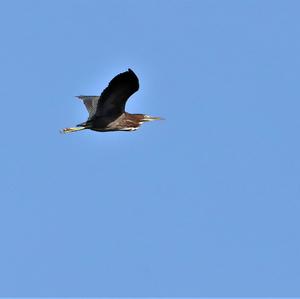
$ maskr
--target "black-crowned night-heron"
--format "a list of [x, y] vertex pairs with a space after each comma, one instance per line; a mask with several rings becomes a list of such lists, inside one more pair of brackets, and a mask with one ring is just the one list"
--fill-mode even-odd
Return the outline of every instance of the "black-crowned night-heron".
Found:
[[61, 130], [62, 133], [68, 133], [88, 129], [101, 132], [114, 131], [132, 131], [136, 130], [145, 122], [163, 119], [159, 117], [154, 117], [143, 114], [132, 114], [125, 112], [125, 104], [129, 97], [139, 89], [139, 81], [134, 72], [130, 69], [127, 71], [119, 74], [111, 80], [107, 88], [106, 87], [100, 96], [78, 96], [84, 103], [89, 113], [89, 117], [87, 121], [76, 126], [77, 127], [66, 128]]

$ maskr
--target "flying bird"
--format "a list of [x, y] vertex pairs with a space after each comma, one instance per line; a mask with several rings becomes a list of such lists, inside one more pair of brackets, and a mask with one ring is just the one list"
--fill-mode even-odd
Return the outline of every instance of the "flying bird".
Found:
[[131, 114], [125, 111], [125, 105], [130, 96], [139, 90], [139, 80], [135, 73], [130, 69], [127, 71], [119, 74], [112, 79], [107, 87], [103, 91], [100, 96], [84, 96], [84, 95], [76, 97], [82, 100], [88, 110], [89, 116], [87, 121], [77, 125], [77, 127], [65, 128], [60, 131], [63, 133], [69, 133], [87, 129], [101, 132], [114, 131], [135, 131], [145, 122], [163, 119], [159, 117], [155, 117], [143, 114]]

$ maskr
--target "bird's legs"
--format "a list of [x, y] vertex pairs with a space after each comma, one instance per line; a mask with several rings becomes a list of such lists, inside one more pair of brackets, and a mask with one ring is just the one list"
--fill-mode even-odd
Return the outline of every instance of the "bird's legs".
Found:
[[70, 133], [78, 131], [87, 129], [87, 127], [73, 127], [69, 128], [65, 128], [60, 130], [61, 133]]
[[164, 120], [164, 118], [159, 117], [155, 117], [147, 115], [143, 115], [143, 117], [142, 121], [144, 122], [158, 120]]

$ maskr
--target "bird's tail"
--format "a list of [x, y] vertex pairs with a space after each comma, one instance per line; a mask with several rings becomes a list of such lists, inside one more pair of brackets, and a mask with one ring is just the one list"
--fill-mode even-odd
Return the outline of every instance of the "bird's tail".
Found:
[[61, 133], [65, 134], [66, 133], [70, 133], [78, 131], [87, 129], [87, 127], [82, 127], [78, 126], [80, 127], [74, 127], [61, 129], [60, 132]]
[[142, 121], [146, 122], [149, 121], [159, 120], [163, 120], [165, 119], [161, 117], [157, 117], [146, 115], [144, 115]]

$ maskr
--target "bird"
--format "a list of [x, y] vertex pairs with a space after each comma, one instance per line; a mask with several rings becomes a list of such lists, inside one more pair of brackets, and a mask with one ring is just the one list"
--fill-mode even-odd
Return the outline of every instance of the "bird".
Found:
[[139, 90], [139, 80], [135, 73], [129, 68], [128, 70], [115, 76], [109, 83], [107, 87], [103, 90], [100, 96], [91, 96], [81, 95], [76, 97], [82, 100], [89, 114], [88, 120], [73, 127], [65, 128], [60, 131], [63, 133], [70, 133], [88, 129], [100, 132], [123, 131], [136, 131], [144, 122], [148, 122], [156, 120], [161, 120], [164, 118], [151, 116], [144, 114], [132, 114], [125, 111], [125, 105], [130, 96]]

